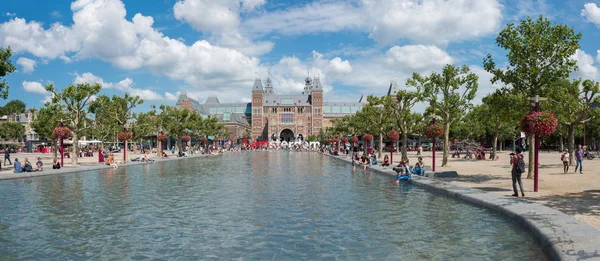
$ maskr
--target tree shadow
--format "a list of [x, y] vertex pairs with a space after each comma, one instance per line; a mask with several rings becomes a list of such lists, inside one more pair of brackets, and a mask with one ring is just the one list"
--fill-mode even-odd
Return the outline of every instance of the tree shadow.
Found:
[[509, 177], [503, 177], [493, 176], [484, 174], [460, 175], [460, 173], [458, 177], [439, 178], [439, 179], [443, 179], [445, 181], [468, 182], [466, 183], [484, 183], [493, 180], [503, 180], [512, 179]]
[[563, 195], [555, 195], [538, 198], [530, 198], [529, 200], [561, 211], [567, 214], [572, 215], [578, 214], [583, 215], [591, 215], [600, 216], [600, 190], [587, 190], [577, 193], [570, 193]]
[[475, 187], [476, 189], [483, 190], [489, 192], [512, 192], [512, 189], [505, 188], [489, 187]]

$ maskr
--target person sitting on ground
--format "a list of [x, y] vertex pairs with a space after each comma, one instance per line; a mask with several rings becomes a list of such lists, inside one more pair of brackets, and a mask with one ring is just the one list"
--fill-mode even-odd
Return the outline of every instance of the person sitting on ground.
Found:
[[23, 167], [23, 171], [26, 172], [32, 172], [33, 170], [33, 168], [31, 164], [28, 159], [29, 158], [25, 158], [25, 159]]
[[413, 171], [414, 174], [419, 175], [424, 175], [424, 163], [421, 156], [420, 158], [419, 156], [418, 161], [414, 166]]
[[43, 162], [41, 161], [41, 157], [38, 157], [38, 161], [36, 163], [36, 171], [42, 171], [43, 169]]
[[375, 154], [372, 154], [371, 157], [371, 164], [373, 165], [377, 165], [377, 162]]
[[23, 168], [22, 167], [21, 162], [18, 161], [18, 158], [15, 158], [13, 165], [14, 173], [21, 173], [23, 172]]
[[168, 156], [163, 150], [162, 152], [162, 156], [163, 160], [164, 158], [168, 158]]
[[54, 158], [52, 166], [53, 169], [60, 169], [61, 167], [61, 165], [57, 158]]
[[389, 157], [390, 156], [386, 155], [384, 157], [384, 163], [380, 166], [386, 167], [390, 165], [389, 158]]
[[150, 162], [154, 163], [155, 161], [154, 159], [150, 158], [150, 157], [147, 152], [144, 156], [144, 161], [146, 162]]

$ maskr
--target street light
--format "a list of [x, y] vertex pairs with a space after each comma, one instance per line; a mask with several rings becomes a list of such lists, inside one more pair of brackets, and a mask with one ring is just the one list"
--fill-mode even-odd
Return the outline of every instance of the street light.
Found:
[[[534, 162], [534, 192], [538, 192], [538, 187], [539, 155], [539, 149], [540, 143], [539, 136], [535, 135]], [[531, 97], [528, 99], [534, 102], [534, 108], [535, 112], [539, 112], [540, 108], [539, 106], [539, 102], [542, 101], [547, 100], [547, 98], [543, 98], [538, 95], [534, 96], [536, 97]]]
[[[382, 135], [383, 125], [382, 120], [383, 122], [383, 118], [384, 110], [383, 112], [384, 105], [382, 104], [376, 105], [376, 107], [381, 111], [380, 114], [380, 123], [381, 123], [379, 127], [379, 140], [380, 140], [378, 153], [378, 157], [381, 158], [382, 154], [382, 142], [383, 138]], [[390, 150], [391, 152], [391, 149]]]

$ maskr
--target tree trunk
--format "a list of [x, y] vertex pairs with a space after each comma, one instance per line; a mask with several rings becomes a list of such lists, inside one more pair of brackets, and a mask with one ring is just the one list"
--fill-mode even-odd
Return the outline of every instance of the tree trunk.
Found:
[[52, 141], [53, 147], [52, 145], [53, 149], [54, 158], [58, 159], [58, 151], [60, 148], [59, 139], [53, 139]]
[[493, 141], [492, 156], [492, 160], [496, 160], [497, 150], [498, 138], [498, 134], [496, 133], [493, 137]]
[[123, 154], [124, 152], [123, 163], [127, 162], [126, 161], [126, 158], [128, 146], [127, 145], [128, 143], [126, 139], [124, 142], [124, 150]]
[[78, 143], [78, 137], [77, 133], [73, 131], [72, 134], [72, 145], [73, 147], [72, 152], [73, 152], [71, 156], [73, 166], [77, 166], [78, 164], [78, 150], [79, 152]]
[[529, 135], [528, 147], [529, 151], [528, 155], [528, 173], [526, 178], [528, 179], [532, 179], [533, 178], [534, 162], [534, 153], [535, 139], [534, 135]]
[[569, 159], [570, 165], [572, 166], [574, 162], [574, 157], [575, 143], [575, 139], [574, 135], [575, 127], [574, 128], [573, 124], [570, 124], [568, 128], [568, 141]]
[[[442, 167], [444, 167], [448, 165], [448, 161], [449, 137], [450, 123], [446, 121], [445, 126], [444, 133], [443, 158], [442, 163]], [[436, 153], [435, 151], [432, 153]], [[435, 148], [435, 143], [434, 146]]]
[[[403, 148], [407, 148], [408, 142], [408, 136], [406, 132], [403, 132], [402, 135], [402, 146]], [[401, 152], [402, 154], [401, 159], [404, 160], [408, 159], [407, 152], [407, 150], [406, 149], [402, 149]]]
[[561, 135], [559, 139], [560, 144], [559, 145], [561, 154], [562, 152], [563, 154], [564, 148], [564, 141], [563, 143], [564, 137]]
[[383, 139], [383, 134], [380, 133], [379, 138], [379, 143], [378, 154], [378, 158], [381, 159], [382, 157], [382, 149], [383, 145], [382, 147]]
[[159, 141], [157, 137], [157, 157], [158, 159], [162, 159], [162, 141]]

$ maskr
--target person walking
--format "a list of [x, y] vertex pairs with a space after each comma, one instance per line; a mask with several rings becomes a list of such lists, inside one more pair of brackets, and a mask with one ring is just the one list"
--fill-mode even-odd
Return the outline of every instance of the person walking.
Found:
[[10, 151], [8, 147], [9, 146], [6, 146], [4, 152], [4, 165], [7, 166], [6, 162], [8, 159], [9, 164], [12, 165], [12, 163], [10, 159]]
[[511, 196], [516, 197], [518, 197], [518, 193], [516, 183], [518, 182], [522, 196], [523, 198], [524, 196], [524, 190], [523, 188], [521, 176], [524, 171], [525, 173], [525, 164], [523, 158], [522, 151], [520, 148], [516, 148], [516, 154], [511, 154], [511, 158], [510, 163], [512, 166], [511, 174], [512, 178], [514, 194]]
[[561, 161], [563, 162], [564, 170], [565, 175], [568, 172], [569, 168], [569, 159], [570, 155], [568, 151], [568, 149], [565, 149], [563, 154], [561, 156]]
[[578, 145], [578, 149], [575, 152], [576, 163], [575, 172], [576, 173], [579, 167], [580, 174], [583, 174], [582, 171], [583, 152], [582, 145]]

